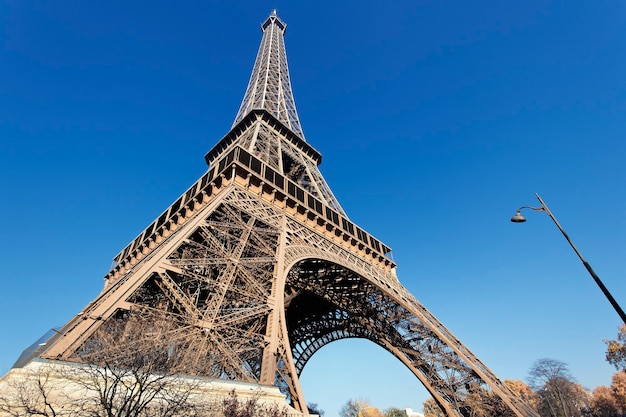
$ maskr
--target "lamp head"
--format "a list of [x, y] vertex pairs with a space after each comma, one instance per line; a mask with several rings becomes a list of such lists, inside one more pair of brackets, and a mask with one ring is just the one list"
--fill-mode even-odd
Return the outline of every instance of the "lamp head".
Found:
[[511, 222], [517, 223], [521, 223], [526, 221], [526, 219], [525, 217], [521, 215], [520, 210], [517, 210], [515, 215], [511, 218]]

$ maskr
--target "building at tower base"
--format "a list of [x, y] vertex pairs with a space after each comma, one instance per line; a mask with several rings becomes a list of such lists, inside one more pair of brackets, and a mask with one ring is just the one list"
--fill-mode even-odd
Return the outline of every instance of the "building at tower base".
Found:
[[[21, 367], [12, 369], [0, 379], [0, 417], [44, 415], [49, 416], [64, 416], [107, 415], [108, 411], [121, 415], [142, 416], [168, 415], [172, 416], [221, 417], [228, 415], [227, 407], [250, 408], [259, 416], [290, 417], [300, 417], [306, 415], [295, 410], [286, 403], [285, 396], [277, 387], [207, 378], [172, 375], [141, 375], [138, 382], [129, 374], [105, 377], [110, 370], [70, 362], [36, 359]], [[136, 384], [144, 384], [145, 390], [136, 389]], [[142, 400], [146, 409], [141, 411]], [[150, 396], [155, 396], [148, 401], [143, 401]], [[115, 389], [114, 384], [121, 385]], [[123, 402], [130, 404], [127, 408]]]

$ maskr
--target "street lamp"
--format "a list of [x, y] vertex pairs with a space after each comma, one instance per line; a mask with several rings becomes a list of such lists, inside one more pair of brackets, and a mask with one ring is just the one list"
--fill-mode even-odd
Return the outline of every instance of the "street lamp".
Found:
[[530, 209], [536, 211], [544, 211], [553, 221], [577, 255], [580, 259], [587, 270], [620, 317], [622, 322], [626, 324], [626, 315], [622, 309], [605, 286], [586, 260], [575, 246], [571, 240], [547, 206], [538, 194], [535, 194], [542, 207], [522, 206], [516, 210], [516, 214], [510, 220], [515, 223], [521, 223], [526, 221], [526, 218], [521, 213], [521, 209]]

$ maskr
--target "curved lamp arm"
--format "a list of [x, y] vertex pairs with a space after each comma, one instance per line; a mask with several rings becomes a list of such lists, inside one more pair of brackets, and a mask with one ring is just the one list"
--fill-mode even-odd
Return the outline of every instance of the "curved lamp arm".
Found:
[[522, 215], [521, 214], [521, 210], [524, 209], [530, 209], [536, 211], [545, 211], [544, 207], [540, 207], [538, 208], [530, 206], [522, 206], [516, 210], [516, 214], [511, 218], [511, 221], [517, 223], [521, 223], [526, 221], [526, 218]]

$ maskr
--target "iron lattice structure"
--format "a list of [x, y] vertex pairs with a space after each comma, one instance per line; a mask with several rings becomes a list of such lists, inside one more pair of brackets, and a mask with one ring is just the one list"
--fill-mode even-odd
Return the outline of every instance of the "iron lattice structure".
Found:
[[389, 247], [349, 220], [318, 170], [322, 156], [303, 139], [290, 85], [283, 37], [286, 25], [273, 13], [262, 25], [263, 37], [248, 88], [232, 129], [205, 156], [210, 169], [136, 238], [115, 257], [115, 266], [106, 276], [103, 292], [62, 328], [36, 353], [42, 358], [78, 361], [92, 343], [97, 331], [131, 314], [166, 315], [176, 324], [169, 336], [172, 346], [185, 360], [187, 374], [278, 386], [294, 407], [306, 413], [307, 407], [298, 378], [310, 358], [327, 343], [346, 338], [365, 338], [379, 345], [399, 359], [420, 380], [448, 416], [470, 416], [477, 403], [488, 398], [508, 408], [517, 416], [536, 416], [535, 412], [511, 392], [495, 375], [399, 283]]
[[261, 27], [264, 33], [247, 90], [233, 125], [233, 129], [252, 109], [264, 109], [268, 111], [300, 137], [304, 139], [302, 130], [297, 113], [291, 87], [284, 41], [284, 34], [287, 26], [276, 15], [275, 10]]

